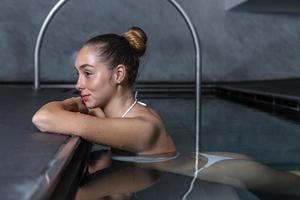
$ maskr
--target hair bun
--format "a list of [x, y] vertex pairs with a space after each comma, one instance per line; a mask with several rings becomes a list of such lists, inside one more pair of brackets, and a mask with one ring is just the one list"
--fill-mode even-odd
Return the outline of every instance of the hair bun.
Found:
[[122, 33], [122, 36], [127, 39], [127, 40], [133, 48], [135, 52], [138, 56], [143, 56], [146, 50], [147, 37], [146, 34], [141, 28], [137, 27], [132, 27], [126, 32]]

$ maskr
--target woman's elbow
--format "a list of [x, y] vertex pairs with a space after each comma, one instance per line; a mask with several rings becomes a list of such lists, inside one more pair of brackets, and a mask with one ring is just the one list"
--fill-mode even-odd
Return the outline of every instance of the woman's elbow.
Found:
[[49, 122], [49, 115], [50, 115], [49, 111], [45, 110], [40, 110], [38, 111], [34, 114], [32, 118], [32, 122], [39, 130], [43, 132], [47, 131], [47, 125]]

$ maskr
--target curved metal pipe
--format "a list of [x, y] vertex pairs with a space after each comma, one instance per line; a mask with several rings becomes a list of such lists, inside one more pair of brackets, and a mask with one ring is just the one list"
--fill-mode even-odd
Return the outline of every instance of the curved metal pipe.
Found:
[[195, 50], [196, 57], [195, 58], [195, 67], [196, 75], [195, 73], [196, 87], [196, 138], [196, 152], [199, 152], [199, 142], [200, 122], [200, 111], [201, 105], [200, 107], [201, 95], [201, 71], [202, 67], [201, 52], [200, 40], [195, 29], [193, 24], [187, 14], [181, 6], [174, 0], [168, 0], [180, 13], [184, 19], [186, 23], [187, 24], [193, 39]]
[[39, 89], [40, 85], [40, 70], [39, 66], [40, 50], [43, 38], [46, 30], [51, 20], [55, 14], [63, 5], [68, 0], [59, 0], [50, 11], [43, 23], [39, 32], [35, 47], [34, 56], [34, 88], [35, 90]]
[[192, 190], [198, 175], [198, 164], [199, 150], [200, 138], [201, 116], [201, 104], [200, 106], [201, 100], [201, 88], [202, 66], [201, 45], [200, 40], [198, 36], [195, 28], [189, 17], [182, 7], [174, 0], [168, 0], [180, 13], [184, 19], [188, 27], [193, 38], [196, 56], [195, 59], [195, 64], [196, 78], [195, 76], [196, 84], [196, 106], [195, 115], [196, 113], [195, 119], [196, 127], [195, 136], [195, 154], [196, 152], [195, 161], [195, 171], [194, 176], [190, 184], [189, 188], [182, 198], [184, 200], [185, 200]]

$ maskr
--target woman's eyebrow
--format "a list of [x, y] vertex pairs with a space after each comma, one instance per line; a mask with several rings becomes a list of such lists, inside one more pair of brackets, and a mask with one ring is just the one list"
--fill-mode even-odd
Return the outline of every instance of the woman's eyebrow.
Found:
[[79, 69], [89, 68], [87, 67], [91, 68], [95, 68], [94, 67], [88, 64], [84, 64], [80, 66]]
[[[78, 67], [79, 69], [80, 70], [81, 70], [88, 67], [93, 68], [94, 68], [94, 67], [88, 64], [84, 64]], [[77, 70], [77, 69], [76, 65], [74, 68]]]

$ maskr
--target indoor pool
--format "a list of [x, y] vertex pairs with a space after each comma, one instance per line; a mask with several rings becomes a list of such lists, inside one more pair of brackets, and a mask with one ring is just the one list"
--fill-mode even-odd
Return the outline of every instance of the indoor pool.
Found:
[[[224, 183], [222, 174], [217, 171], [218, 175], [206, 178], [199, 173], [198, 178], [191, 188], [191, 182], [193, 178], [193, 171], [194, 161], [191, 157], [195, 151], [195, 144], [194, 99], [140, 99], [159, 112], [175, 142], [181, 158], [176, 158], [171, 161], [152, 163], [136, 163], [112, 160], [102, 146], [94, 146], [88, 175], [83, 180], [75, 199], [160, 199], [164, 200], [173, 199], [298, 199], [300, 194], [284, 194], [286, 190], [275, 179], [265, 187], [263, 177], [251, 177], [255, 183], [254, 188], [248, 188], [241, 178], [239, 186], [232, 186], [231, 181]], [[257, 162], [268, 166], [273, 169], [296, 172], [300, 167], [300, 148], [298, 142], [300, 138], [299, 129], [299, 124], [281, 118], [275, 114], [262, 112], [256, 109], [215, 97], [203, 97], [202, 104], [200, 146], [201, 152], [231, 152], [249, 156]], [[225, 161], [215, 164], [225, 168], [225, 173], [232, 170], [239, 174], [245, 168], [239, 167], [240, 163], [233, 161]], [[227, 163], [231, 169], [226, 169]], [[246, 166], [245, 170], [249, 170]]]
[[[148, 162], [135, 162], [137, 157], [127, 155], [134, 162], [120, 161], [127, 156], [118, 156], [107, 153], [106, 147], [99, 145], [94, 145], [90, 154], [91, 145], [79, 138], [39, 132], [31, 121], [32, 114], [44, 103], [55, 100], [60, 100], [76, 95], [72, 89], [43, 89], [36, 93], [29, 87], [0, 87], [4, 95], [1, 99], [0, 125], [3, 135], [1, 142], [1, 183], [7, 186], [0, 191], [4, 199], [156, 199], [251, 199], [299, 199], [299, 177], [291, 174], [279, 174], [279, 182], [272, 174], [277, 170], [297, 172], [300, 168], [300, 148], [298, 144], [300, 137], [298, 123], [283, 118], [279, 115], [268, 113], [240, 104], [214, 97], [202, 97], [200, 148], [201, 152], [205, 152], [212, 156], [222, 156], [227, 158], [213, 164], [206, 168], [201, 168], [212, 162], [203, 154], [195, 155], [195, 130], [194, 111], [195, 103], [193, 98], [143, 98], [143, 92], [139, 100], [146, 103], [159, 113], [176, 145], [178, 153], [174, 155], [152, 157], [146, 156], [140, 160]], [[198, 169], [205, 169], [195, 174], [195, 160], [198, 156]], [[251, 158], [256, 160], [247, 160]]]

